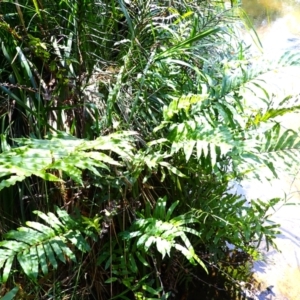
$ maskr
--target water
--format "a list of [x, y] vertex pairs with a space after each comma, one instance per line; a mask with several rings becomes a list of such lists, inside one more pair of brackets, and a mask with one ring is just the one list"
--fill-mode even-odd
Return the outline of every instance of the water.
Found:
[[[256, 299], [263, 300], [263, 299], [296, 300], [300, 299], [300, 174], [296, 171], [294, 175], [282, 174], [280, 180], [274, 180], [270, 185], [268, 182], [248, 181], [243, 182], [243, 186], [241, 191], [248, 199], [259, 198], [266, 201], [273, 197], [286, 197], [288, 203], [295, 203], [299, 205], [285, 205], [277, 208], [273, 216], [273, 220], [281, 224], [281, 228], [282, 234], [277, 237], [276, 242], [280, 252], [273, 249], [267, 253], [265, 245], [260, 246], [264, 257], [263, 261], [259, 261], [254, 264], [255, 277], [261, 285], [261, 290], [266, 290], [266, 288], [271, 286], [268, 292], [260, 293]], [[271, 1], [263, 0], [243, 0], [243, 7], [252, 19], [263, 45], [265, 56], [274, 57], [281, 55], [286, 50], [300, 51], [300, 1], [285, 1], [275, 0]], [[300, 67], [290, 67], [268, 73], [264, 77], [273, 87], [274, 94], [280, 101], [285, 95], [294, 94], [300, 94]], [[294, 113], [280, 119], [285, 127], [297, 130], [300, 126], [300, 114]]]

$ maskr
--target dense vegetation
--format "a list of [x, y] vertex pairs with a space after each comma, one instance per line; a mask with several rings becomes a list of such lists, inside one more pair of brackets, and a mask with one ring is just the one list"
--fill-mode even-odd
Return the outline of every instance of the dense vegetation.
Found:
[[[240, 29], [236, 10], [227, 10], [223, 1], [195, 0], [189, 1], [109, 0], [14, 1], [1, 2], [0, 29], [1, 52], [0, 89], [1, 146], [0, 163], [0, 231], [2, 239], [0, 243], [1, 295], [8, 299], [167, 299], [178, 298], [195, 284], [203, 284], [206, 274], [219, 270], [232, 284], [212, 287], [221, 291], [240, 288], [236, 272], [229, 273], [223, 268], [232, 244], [250, 261], [257, 256], [257, 246], [263, 238], [271, 244], [279, 227], [269, 221], [269, 209], [281, 199], [270, 199], [269, 203], [252, 199], [251, 204], [233, 192], [232, 186], [247, 176], [260, 177], [262, 173], [275, 177], [299, 161], [300, 141], [296, 132], [283, 130], [275, 117], [298, 109], [292, 96], [274, 103], [268, 84], [259, 80], [259, 75], [276, 68], [300, 62], [297, 54], [287, 53], [277, 62], [253, 60], [248, 48], [239, 37]], [[250, 91], [250, 99], [244, 97], [246, 90]], [[231, 1], [231, 6], [237, 6], [236, 1]]]

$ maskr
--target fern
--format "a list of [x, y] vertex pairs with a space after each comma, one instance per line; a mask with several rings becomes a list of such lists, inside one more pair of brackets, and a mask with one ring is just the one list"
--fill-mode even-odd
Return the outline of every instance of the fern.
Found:
[[157, 199], [156, 205], [153, 211], [153, 216], [150, 215], [150, 208], [148, 203], [146, 206], [145, 215], [139, 214], [139, 218], [134, 222], [130, 231], [121, 233], [124, 240], [136, 239], [134, 243], [138, 249], [144, 253], [148, 253], [152, 245], [156, 245], [156, 250], [161, 254], [163, 259], [166, 255], [171, 256], [171, 249], [173, 248], [177, 250], [193, 264], [197, 263], [203, 267], [203, 269], [207, 271], [206, 267], [199, 257], [197, 255], [186, 233], [192, 234], [200, 238], [201, 238], [201, 234], [194, 229], [186, 225], [196, 223], [199, 221], [190, 215], [179, 215], [171, 219], [171, 217], [175, 209], [178, 205], [180, 201], [176, 201], [166, 210], [166, 197]]
[[[169, 105], [164, 107], [163, 113], [164, 121], [154, 131], [164, 130], [168, 132], [167, 140], [161, 140], [161, 144], [170, 146], [170, 155], [183, 151], [187, 163], [193, 156], [201, 163], [202, 168], [220, 175], [219, 169], [226, 165], [238, 174], [253, 174], [256, 178], [266, 177], [266, 173], [260, 172], [261, 168], [267, 167], [273, 176], [278, 177], [278, 170], [291, 169], [292, 165], [299, 161], [300, 147], [298, 134], [290, 130], [284, 131], [278, 123], [277, 118], [288, 113], [299, 111], [300, 107], [293, 96], [287, 96], [282, 100], [272, 99], [269, 86], [259, 79], [259, 75], [273, 68], [297, 64], [298, 55], [286, 53], [279, 61], [271, 65], [266, 65], [260, 70], [256, 72], [244, 65], [237, 66], [233, 74], [227, 74], [228, 70], [224, 69], [224, 76], [220, 86], [212, 89], [209, 94], [205, 88], [201, 93], [185, 95], [173, 100]], [[251, 104], [241, 102], [245, 88], [251, 91]]]
[[37, 279], [40, 269], [45, 276], [49, 271], [50, 264], [56, 270], [58, 266], [58, 260], [66, 264], [66, 258], [76, 262], [76, 257], [73, 251], [68, 245], [69, 243], [82, 252], [86, 252], [90, 251], [90, 247], [80, 231], [81, 224], [73, 219], [63, 210], [56, 207], [56, 215], [50, 212], [46, 214], [39, 211], [34, 211], [35, 214], [45, 221], [46, 225], [39, 222], [26, 222], [27, 227], [21, 227], [16, 230], [10, 231], [4, 235], [4, 240], [0, 244], [0, 268], [3, 270], [0, 282], [5, 283], [9, 277], [13, 263], [16, 258], [22, 269], [24, 274], [33, 280]]
[[218, 163], [225, 157], [231, 154], [236, 149], [242, 149], [244, 146], [243, 137], [240, 133], [225, 126], [214, 127], [208, 124], [203, 124], [199, 118], [195, 118], [195, 120], [186, 121], [182, 123], [177, 123], [170, 125], [168, 139], [167, 141], [163, 140], [163, 144], [170, 144], [170, 151], [171, 155], [183, 150], [187, 162], [194, 155], [201, 163], [203, 167], [211, 169], [211, 170], [216, 169]]
[[236, 159], [237, 168], [252, 168], [257, 170], [253, 172], [257, 177], [259, 176], [258, 165], [267, 167], [274, 177], [278, 178], [279, 172], [286, 172], [293, 173], [294, 168], [298, 166], [300, 157], [300, 141], [299, 134], [292, 130], [283, 130], [281, 126], [277, 123], [263, 133], [265, 134], [260, 135], [260, 140], [257, 147], [248, 149], [240, 156], [242, 160]]
[[[170, 129], [169, 140], [165, 144], [171, 143], [171, 148], [170, 152], [172, 155], [182, 150], [187, 161], [194, 155], [203, 167], [217, 173], [222, 164], [229, 164], [231, 160], [235, 170], [242, 174], [250, 170], [255, 177], [260, 178], [265, 175], [259, 171], [266, 166], [277, 179], [279, 173], [275, 170], [291, 170], [293, 166], [298, 164], [300, 157], [300, 139], [298, 133], [292, 130], [285, 130], [277, 123], [264, 124], [265, 126], [259, 129], [253, 129], [242, 132], [223, 126], [219, 126], [215, 128], [207, 124], [206, 126], [196, 119], [195, 121], [188, 121], [178, 124], [171, 124]], [[278, 166], [275, 169], [274, 165]]]
[[96, 140], [90, 141], [75, 138], [67, 135], [53, 136], [49, 140], [29, 139], [22, 138], [14, 140], [21, 146], [0, 154], [0, 178], [3, 177], [0, 186], [0, 190], [15, 184], [17, 181], [21, 181], [32, 175], [38, 176], [45, 180], [52, 181], [60, 181], [63, 180], [48, 171], [56, 169], [63, 171], [75, 181], [82, 184], [81, 173], [81, 169], [88, 169], [95, 174], [99, 176], [100, 174], [97, 168], [109, 169], [108, 165], [121, 166], [120, 162], [113, 159], [102, 151], [112, 151], [127, 161], [132, 155], [133, 145], [130, 137], [135, 134], [132, 132], [122, 132], [100, 137]]
[[289, 66], [299, 66], [299, 60], [300, 56], [298, 52], [288, 52], [283, 53], [278, 59], [270, 59], [263, 56], [259, 58], [252, 58], [247, 61], [240, 61], [232, 60], [234, 61], [223, 62], [223, 75], [222, 80], [219, 87], [214, 89], [219, 93], [215, 96], [219, 99], [227, 95], [233, 91], [238, 90], [248, 84], [247, 88], [249, 89], [254, 88], [249, 86], [249, 82], [253, 85], [260, 85], [260, 75], [265, 74], [271, 71], [279, 71], [277, 70]]

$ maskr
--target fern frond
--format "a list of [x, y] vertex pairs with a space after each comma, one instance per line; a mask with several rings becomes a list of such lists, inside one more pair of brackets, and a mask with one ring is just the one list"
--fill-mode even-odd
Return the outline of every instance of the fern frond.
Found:
[[153, 215], [148, 217], [142, 216], [133, 223], [131, 232], [123, 232], [122, 234], [123, 238], [129, 240], [135, 238], [136, 247], [145, 253], [147, 253], [152, 245], [156, 246], [157, 251], [161, 254], [163, 259], [166, 255], [170, 256], [172, 247], [178, 249], [193, 265], [196, 262], [206, 270], [206, 268], [204, 264], [196, 254], [190, 241], [186, 234], [187, 233], [193, 234], [201, 238], [201, 234], [192, 228], [191, 228], [186, 225], [195, 223], [199, 220], [188, 215], [180, 215], [170, 220], [170, 218], [174, 210], [179, 203], [177, 200], [169, 209], [166, 209], [166, 197], [157, 200]]
[[300, 138], [298, 133], [292, 130], [283, 130], [281, 126], [277, 123], [267, 130], [260, 136], [260, 140], [257, 142], [255, 147], [245, 147], [243, 152], [240, 153], [240, 159], [233, 156], [233, 160], [238, 170], [247, 169], [252, 169], [253, 174], [259, 179], [261, 174], [266, 177], [260, 169], [268, 167], [267, 168], [275, 178], [278, 178], [279, 172], [288, 172], [289, 174], [293, 174], [295, 167], [299, 164], [300, 156]]
[[36, 281], [40, 269], [45, 276], [48, 273], [50, 264], [56, 270], [58, 266], [57, 259], [66, 264], [66, 257], [76, 262], [76, 256], [67, 244], [71, 244], [82, 252], [90, 251], [90, 247], [80, 232], [80, 223], [74, 220], [64, 211], [56, 207], [56, 215], [50, 212], [45, 214], [39, 211], [34, 211], [35, 214], [45, 221], [46, 225], [38, 222], [26, 222], [27, 227], [21, 227], [16, 230], [10, 231], [4, 235], [4, 239], [0, 244], [0, 269], [3, 269], [1, 278], [1, 282], [6, 282], [9, 276], [13, 264], [16, 258], [22, 269], [25, 275]]
[[[215, 98], [219, 99], [229, 94], [233, 91], [237, 91], [244, 87], [251, 89], [251, 85], [260, 87], [260, 82], [264, 80], [262, 80], [261, 75], [265, 74], [272, 71], [277, 71], [286, 67], [293, 66], [299, 66], [300, 56], [299, 52], [291, 52], [289, 51], [282, 54], [278, 59], [262, 57], [251, 59], [245, 63], [244, 61], [238, 62], [234, 61], [225, 63], [222, 80], [219, 87], [215, 89], [219, 91]], [[236, 64], [235, 66], [229, 65], [232, 63]]]
[[241, 148], [243, 144], [241, 137], [238, 133], [225, 126], [214, 127], [204, 123], [199, 119], [192, 120], [181, 123], [173, 124], [170, 127], [170, 133], [168, 137], [171, 144], [171, 155], [181, 150], [184, 152], [187, 162], [194, 153], [198, 160], [202, 161], [205, 166], [213, 169], [217, 162], [221, 160], [221, 158], [225, 156], [235, 148]]
[[3, 177], [0, 186], [0, 190], [23, 180], [27, 177], [34, 175], [48, 181], [60, 181], [62, 180], [48, 171], [50, 170], [57, 169], [62, 171], [77, 182], [82, 184], [81, 173], [83, 169], [88, 169], [95, 174], [99, 176], [100, 174], [97, 168], [109, 170], [109, 165], [121, 165], [121, 161], [116, 161], [106, 154], [98, 151], [111, 151], [119, 155], [124, 160], [129, 160], [132, 156], [133, 146], [131, 137], [136, 133], [130, 132], [123, 132], [101, 137], [92, 141], [88, 141], [68, 136], [57, 137], [53, 137], [49, 140], [27, 139], [16, 139], [17, 143], [25, 145], [12, 149], [8, 152], [4, 152], [0, 154], [0, 178]]

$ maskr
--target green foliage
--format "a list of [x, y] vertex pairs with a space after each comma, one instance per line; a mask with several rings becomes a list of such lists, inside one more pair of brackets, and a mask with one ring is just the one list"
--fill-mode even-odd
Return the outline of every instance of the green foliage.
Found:
[[[256, 79], [260, 72], [252, 74], [252, 67], [248, 69], [241, 65], [236, 67], [234, 76], [226, 76], [227, 70], [224, 70], [225, 74], [221, 83], [221, 93], [216, 95], [217, 87], [212, 90], [204, 90], [198, 94], [181, 95], [172, 101], [168, 106], [164, 106], [163, 112], [164, 120], [153, 130], [166, 132], [168, 138], [161, 141], [163, 145], [168, 145], [170, 149], [170, 156], [182, 150], [187, 163], [193, 154], [201, 163], [203, 168], [209, 169], [217, 175], [221, 175], [218, 169], [232, 164], [235, 174], [242, 174], [249, 169], [253, 175], [259, 178], [261, 172], [255, 172], [264, 166], [268, 168], [274, 176], [278, 178], [278, 170], [290, 170], [292, 163], [297, 163], [299, 148], [299, 138], [297, 133], [290, 130], [283, 130], [280, 125], [276, 122], [276, 118], [290, 112], [297, 111], [300, 107], [294, 104], [291, 97], [287, 97], [278, 103], [274, 103], [270, 98], [270, 93], [265, 86]], [[249, 103], [241, 103], [244, 88], [251, 89], [256, 101], [261, 102], [258, 109], [249, 111]], [[273, 61], [272, 68], [282, 67], [282, 61], [294, 63], [300, 60], [296, 54], [289, 55], [290, 59], [285, 61], [286, 54], [279, 60], [277, 65]], [[264, 97], [255, 96], [259, 91]], [[294, 155], [289, 156], [288, 151]]]
[[6, 294], [5, 295], [5, 296], [0, 299], [4, 300], [12, 300], [16, 295], [19, 289], [19, 288], [16, 287], [14, 288]]
[[26, 222], [27, 227], [21, 227], [16, 231], [10, 231], [4, 235], [5, 240], [0, 243], [0, 266], [3, 270], [1, 278], [1, 283], [5, 283], [9, 276], [13, 263], [16, 257], [25, 275], [29, 277], [33, 280], [37, 280], [40, 269], [44, 275], [48, 274], [50, 265], [56, 270], [58, 266], [57, 257], [61, 262], [66, 263], [66, 258], [71, 260], [77, 262], [75, 254], [68, 245], [68, 243], [74, 246], [82, 252], [86, 252], [90, 251], [90, 246], [81, 234], [79, 223], [73, 219], [63, 210], [56, 208], [56, 215], [50, 212], [47, 214], [38, 211], [33, 212], [45, 221], [46, 225], [39, 222]]
[[61, 181], [62, 179], [49, 172], [49, 170], [57, 170], [62, 171], [76, 182], [83, 184], [81, 170], [88, 169], [97, 176], [101, 176], [97, 168], [101, 168], [109, 171], [108, 165], [121, 166], [120, 162], [115, 160], [102, 151], [112, 151], [117, 154], [125, 160], [129, 160], [132, 156], [133, 147], [129, 138], [135, 134], [131, 132], [122, 132], [113, 134], [99, 138], [93, 141], [89, 141], [78, 139], [68, 135], [58, 136], [52, 136], [50, 140], [26, 139], [16, 139], [15, 142], [25, 145], [0, 154], [0, 160], [1, 164], [0, 171], [2, 177], [6, 177], [1, 181], [0, 190], [26, 178], [33, 175], [40, 177], [45, 180], [54, 181]]
[[[153, 216], [148, 216], [140, 215], [140, 218], [133, 223], [131, 231], [128, 234], [124, 233], [124, 239], [130, 239], [135, 238], [136, 242], [135, 242], [137, 249], [141, 249], [143, 253], [148, 253], [152, 245], [156, 245], [157, 251], [161, 254], [163, 259], [166, 255], [171, 256], [171, 249], [174, 248], [180, 252], [193, 264], [198, 263], [206, 270], [206, 267], [196, 254], [195, 251], [186, 234], [187, 233], [195, 235], [201, 238], [201, 236], [197, 231], [190, 227], [186, 226], [197, 222], [197, 219], [189, 215], [179, 215], [171, 219], [171, 216], [179, 201], [174, 202], [166, 212], [166, 198], [161, 198], [157, 200], [155, 208], [153, 211]], [[150, 208], [148, 203], [145, 210], [149, 212]], [[181, 243], [175, 240], [181, 239]]]
[[[256, 248], [263, 240], [267, 241], [268, 248], [270, 244], [275, 247], [274, 239], [279, 232], [279, 225], [271, 221], [269, 211], [275, 209], [275, 205], [281, 200], [280, 198], [270, 199], [267, 203], [258, 199], [248, 202], [240, 197], [227, 192], [225, 192], [220, 199], [212, 195], [209, 200], [200, 205], [196, 203], [192, 209], [194, 216], [201, 225], [199, 232], [210, 253], [214, 253], [214, 259], [216, 263], [222, 256], [222, 250], [225, 244], [229, 243], [249, 254], [251, 256]], [[220, 202], [222, 205], [222, 209], [219, 209]]]
[[[20, 4], [6, 1], [1, 4], [0, 37], [1, 42], [0, 99], [0, 201], [0, 266], [5, 298], [58, 298], [86, 299], [91, 295], [98, 299], [168, 299], [176, 290], [185, 289], [196, 277], [199, 269], [209, 271], [211, 263], [218, 264], [228, 253], [228, 242], [254, 258], [259, 243], [264, 239], [272, 245], [279, 226], [270, 222], [269, 212], [281, 199], [271, 199], [267, 202], [252, 199], [250, 203], [232, 191], [231, 186], [247, 176], [276, 178], [284, 171], [290, 171], [299, 165], [300, 142], [298, 132], [283, 129], [277, 118], [300, 109], [292, 95], [275, 101], [271, 86], [261, 78], [262, 74], [288, 66], [299, 66], [298, 53], [286, 53], [276, 61], [271, 62], [263, 58], [252, 58], [250, 49], [241, 41], [233, 12], [224, 10], [225, 1], [168, 1], [146, 1], [42, 0]], [[16, 223], [26, 220], [26, 225], [15, 231]], [[60, 268], [67, 259], [70, 263]], [[43, 222], [36, 220], [36, 214]]]

